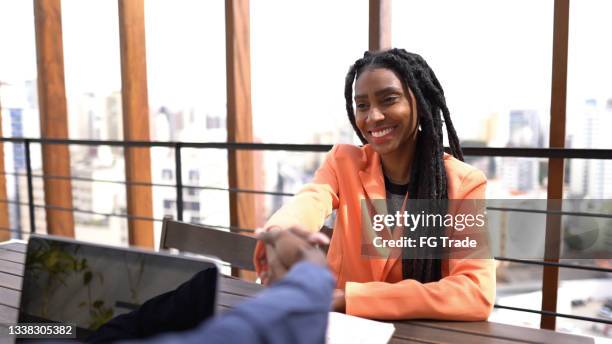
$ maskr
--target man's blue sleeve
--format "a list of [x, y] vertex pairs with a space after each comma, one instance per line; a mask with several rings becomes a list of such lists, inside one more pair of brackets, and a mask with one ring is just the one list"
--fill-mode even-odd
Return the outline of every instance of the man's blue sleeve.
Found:
[[162, 336], [146, 342], [152, 344], [191, 343], [205, 343], [209, 344], [224, 343], [324, 343], [329, 312], [331, 307], [332, 297], [335, 281], [331, 274], [327, 269], [308, 262], [300, 262], [294, 266], [284, 278], [265, 290], [254, 298], [241, 304], [232, 310], [210, 320], [194, 330], [184, 333]]

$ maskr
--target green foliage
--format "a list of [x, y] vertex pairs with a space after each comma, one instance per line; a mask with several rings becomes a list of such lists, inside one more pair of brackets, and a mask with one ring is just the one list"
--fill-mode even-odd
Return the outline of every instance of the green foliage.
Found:
[[[80, 261], [67, 251], [67, 245], [60, 243], [43, 243], [43, 246], [34, 250], [29, 250], [27, 254], [28, 268], [30, 272], [45, 272], [44, 276], [47, 276], [44, 282], [43, 295], [43, 300], [40, 313], [42, 317], [48, 317], [48, 309], [49, 295], [61, 285], [66, 286], [66, 278], [75, 273], [81, 272], [88, 265], [85, 259]], [[33, 275], [38, 277], [38, 273]]]
[[[27, 255], [28, 265], [28, 269], [33, 272], [45, 272], [45, 285], [43, 289], [43, 301], [40, 313], [42, 317], [48, 318], [48, 310], [49, 296], [60, 286], [67, 286], [65, 280], [72, 275], [77, 274], [82, 274], [82, 280], [83, 286], [87, 288], [88, 299], [79, 303], [78, 307], [88, 307], [90, 317], [88, 321], [88, 325], [89, 329], [94, 330], [98, 328], [113, 317], [114, 311], [112, 307], [105, 307], [103, 300], [97, 299], [92, 302], [92, 282], [97, 275], [99, 282], [101, 288], [105, 282], [102, 273], [96, 273], [90, 269], [87, 259], [84, 258], [80, 260], [75, 257], [78, 247], [72, 253], [67, 251], [69, 246], [61, 243], [48, 243], [44, 242], [42, 247], [33, 250], [29, 250]], [[33, 275], [38, 277], [38, 273]]]
[[112, 307], [104, 307], [104, 300], [97, 300], [93, 302], [92, 306], [89, 311], [90, 315], [89, 326], [87, 327], [91, 330], [97, 330], [101, 326], [111, 319], [112, 319], [114, 313]]

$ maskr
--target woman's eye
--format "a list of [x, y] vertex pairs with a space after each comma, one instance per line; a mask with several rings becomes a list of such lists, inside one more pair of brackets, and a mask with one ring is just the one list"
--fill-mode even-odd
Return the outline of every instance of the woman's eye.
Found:
[[397, 100], [397, 96], [389, 96], [391, 97], [386, 97], [384, 100], [385, 103], [392, 103], [396, 101]]
[[356, 108], [360, 110], [366, 109], [367, 108], [367, 104], [362, 103], [358, 103], [357, 105], [356, 103]]

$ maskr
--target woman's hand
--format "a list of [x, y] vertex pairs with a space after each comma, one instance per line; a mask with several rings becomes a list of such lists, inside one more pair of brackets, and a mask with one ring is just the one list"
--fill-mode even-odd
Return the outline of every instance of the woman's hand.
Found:
[[339, 289], [335, 289], [333, 294], [332, 305], [332, 310], [336, 312], [346, 313], [346, 298], [344, 290]]

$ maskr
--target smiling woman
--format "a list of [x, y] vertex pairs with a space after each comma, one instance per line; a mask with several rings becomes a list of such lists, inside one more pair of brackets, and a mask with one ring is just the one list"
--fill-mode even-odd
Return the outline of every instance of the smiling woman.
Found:
[[[334, 296], [334, 309], [353, 315], [381, 319], [427, 318], [461, 320], [485, 320], [491, 312], [495, 296], [495, 267], [491, 259], [438, 259], [437, 247], [427, 247], [417, 253], [411, 252], [413, 259], [401, 258], [396, 255], [373, 256], [363, 253], [363, 240], [368, 216], [382, 212], [392, 214], [416, 204], [415, 200], [484, 199], [486, 180], [482, 172], [464, 163], [460, 145], [447, 108], [443, 90], [434, 73], [421, 56], [397, 48], [386, 51], [366, 54], [351, 66], [345, 82], [345, 98], [348, 117], [363, 146], [335, 145], [311, 182], [269, 219], [264, 229], [301, 227], [311, 231], [318, 231], [325, 218], [336, 208], [337, 214], [327, 258], [330, 266], [337, 276], [337, 290]], [[275, 255], [280, 251], [259, 243], [255, 255], [255, 263], [264, 283], [271, 277], [269, 264], [279, 261]], [[443, 150], [444, 126], [448, 136], [451, 154], [445, 154]], [[374, 204], [376, 200], [386, 200], [386, 209], [379, 210]], [[404, 253], [415, 248], [403, 247]]]

